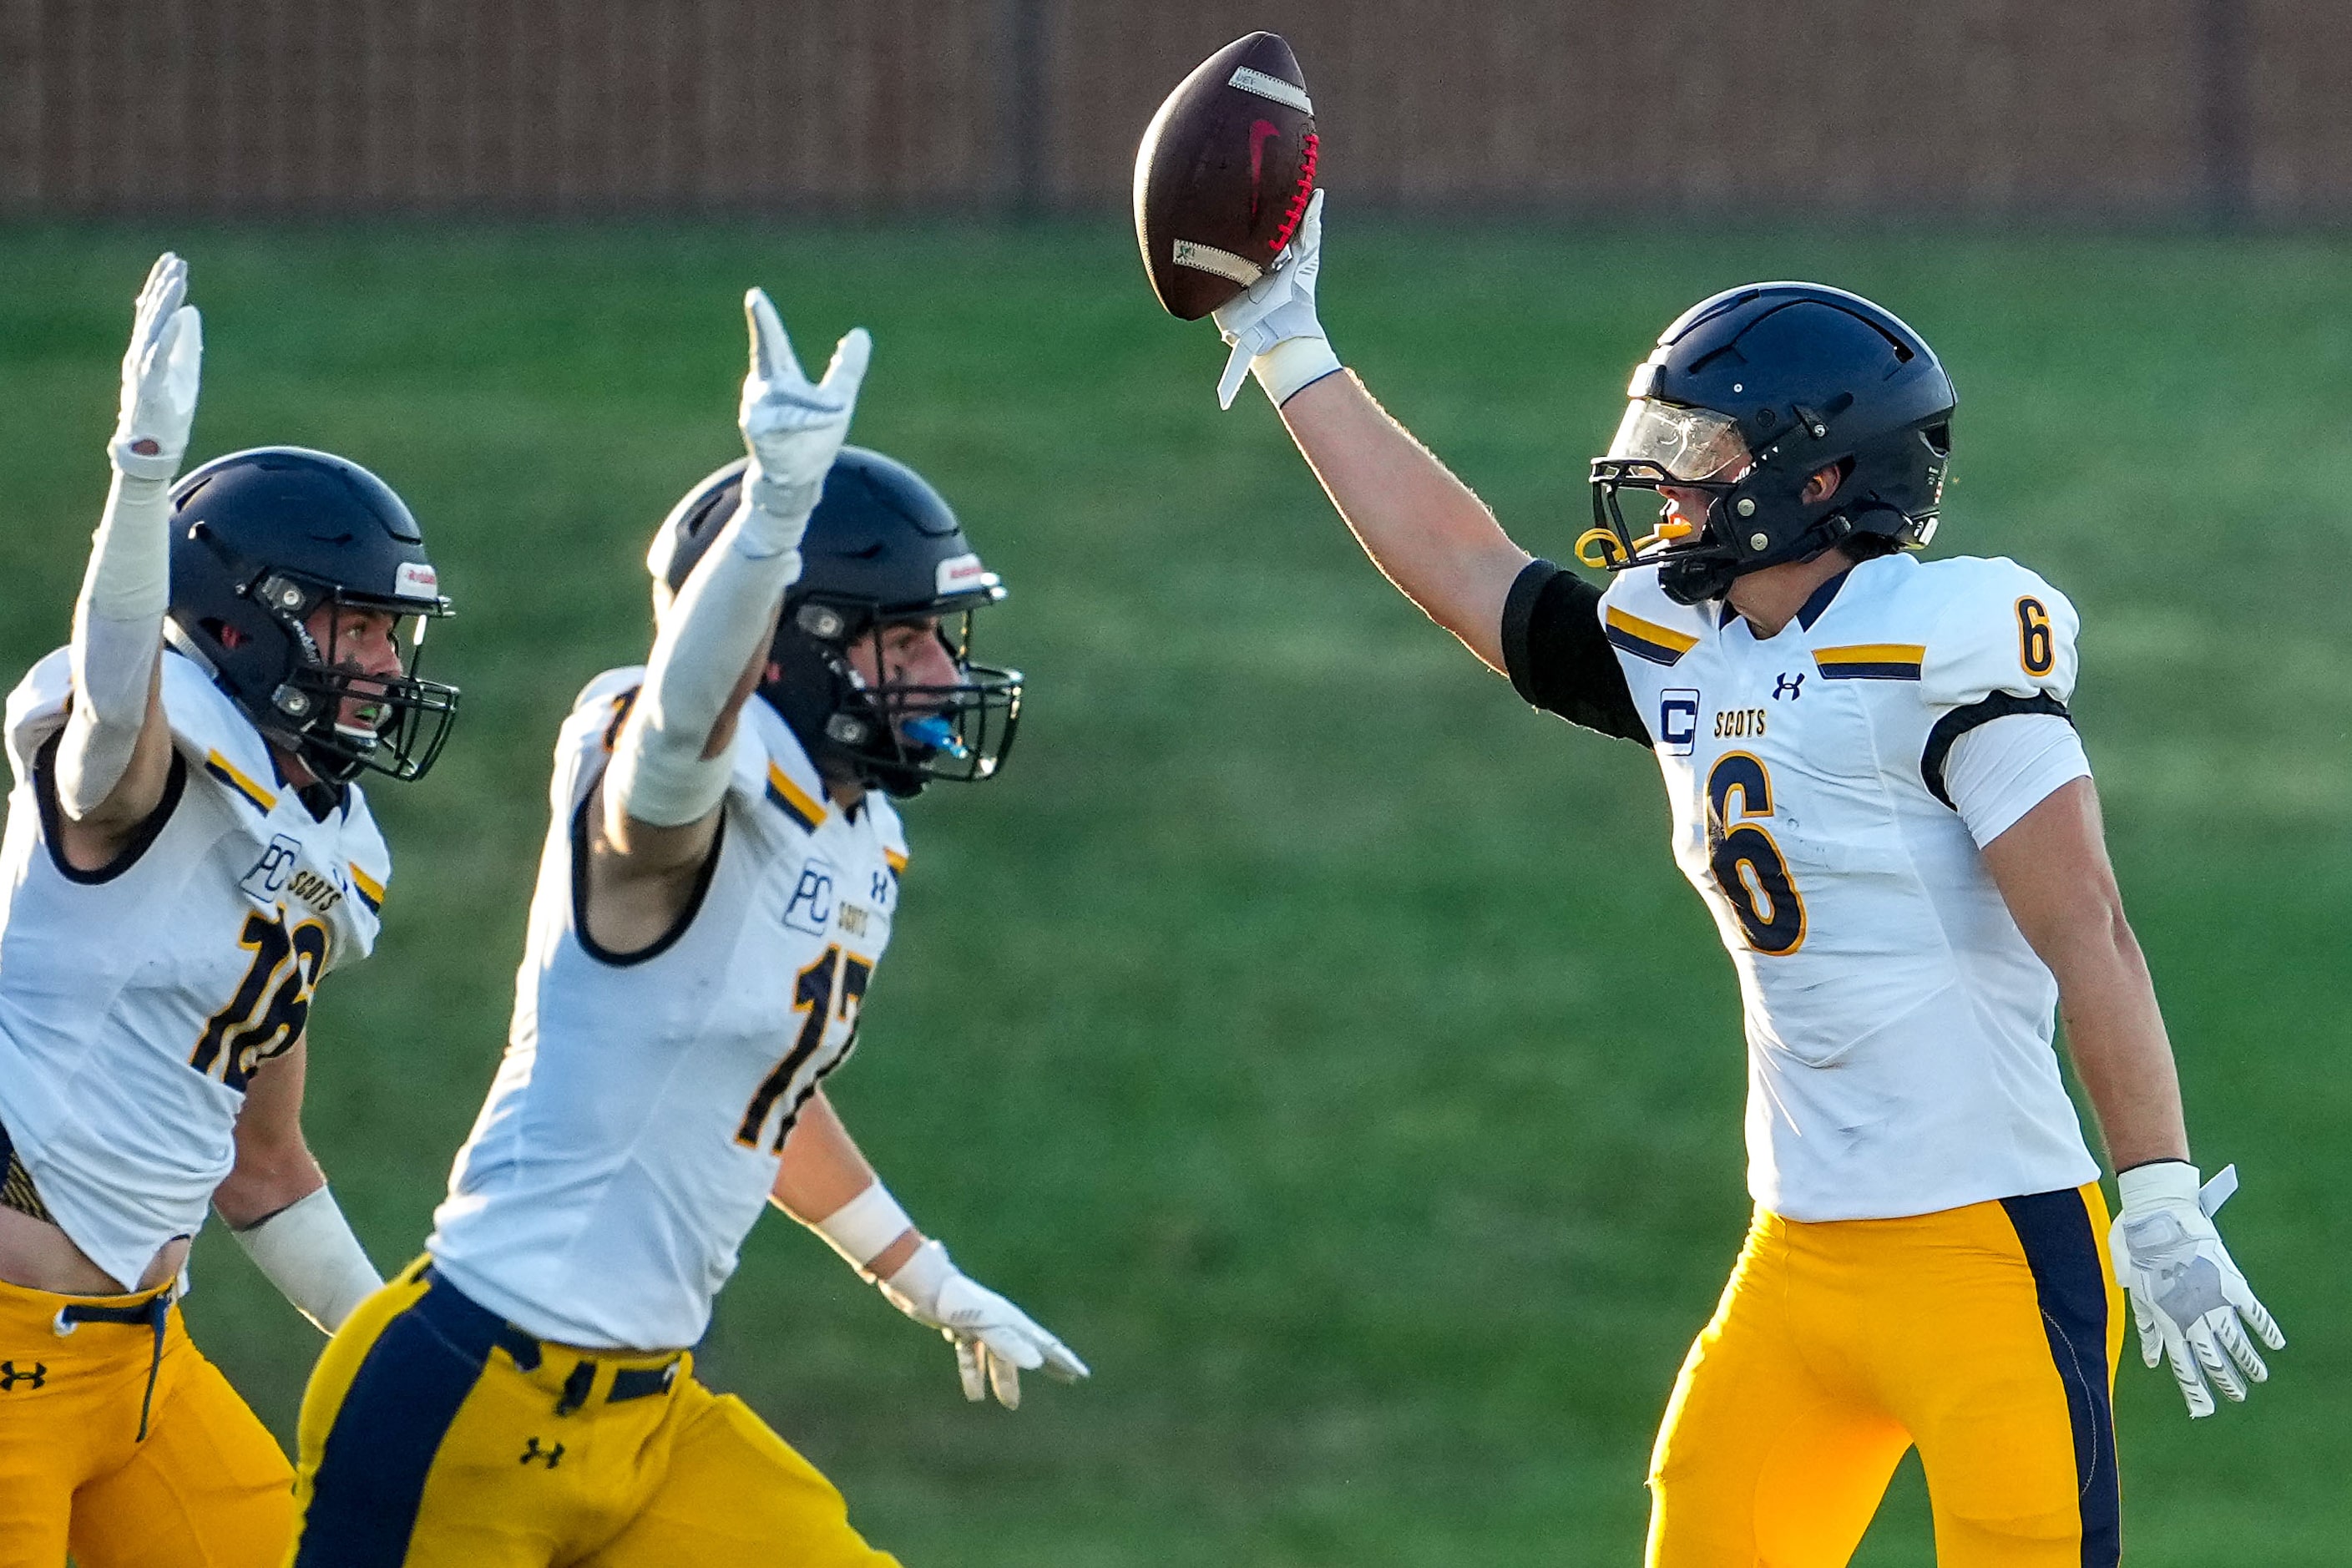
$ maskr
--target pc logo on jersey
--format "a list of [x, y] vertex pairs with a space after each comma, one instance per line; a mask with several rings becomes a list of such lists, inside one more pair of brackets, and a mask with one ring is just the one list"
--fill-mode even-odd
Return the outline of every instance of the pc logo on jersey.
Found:
[[278, 894], [285, 890], [300, 854], [300, 845], [290, 837], [281, 834], [274, 837], [257, 862], [240, 880], [239, 888], [264, 907], [274, 907]]
[[782, 916], [782, 923], [789, 928], [814, 935], [826, 935], [833, 920], [836, 875], [835, 868], [824, 858], [814, 857], [804, 863]]
[[1658, 749], [1663, 755], [1689, 756], [1693, 754], [1698, 728], [1700, 692], [1694, 689], [1668, 689], [1661, 691], [1659, 720], [1657, 729]]

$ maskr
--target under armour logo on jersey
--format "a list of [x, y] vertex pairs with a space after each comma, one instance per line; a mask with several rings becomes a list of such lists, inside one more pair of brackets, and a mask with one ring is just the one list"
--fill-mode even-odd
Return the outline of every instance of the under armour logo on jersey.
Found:
[[1793, 675], [1782, 674], [1776, 677], [1772, 698], [1777, 700], [1785, 696], [1792, 701], [1801, 697], [1801, 684], [1805, 677], [1803, 671]]
[[13, 1361], [0, 1361], [0, 1393], [13, 1393], [19, 1383], [26, 1384], [36, 1391], [46, 1385], [47, 1364], [36, 1363], [29, 1370], [20, 1371]]
[[540, 1439], [533, 1436], [528, 1439], [526, 1448], [518, 1459], [520, 1464], [541, 1462], [551, 1470], [556, 1467], [565, 1451], [565, 1446], [560, 1442], [550, 1448], [542, 1449]]

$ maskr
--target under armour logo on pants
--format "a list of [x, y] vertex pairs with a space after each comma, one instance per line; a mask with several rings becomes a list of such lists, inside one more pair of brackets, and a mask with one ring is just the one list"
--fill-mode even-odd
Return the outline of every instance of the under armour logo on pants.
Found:
[[28, 1384], [36, 1391], [45, 1386], [47, 1369], [45, 1363], [36, 1363], [27, 1371], [19, 1371], [13, 1361], [0, 1361], [0, 1393], [14, 1392], [19, 1383]]
[[559, 1442], [550, 1449], [542, 1449], [539, 1438], [534, 1436], [528, 1439], [527, 1447], [519, 1458], [519, 1463], [527, 1464], [536, 1461], [542, 1462], [550, 1470], [555, 1468], [565, 1451], [564, 1445]]

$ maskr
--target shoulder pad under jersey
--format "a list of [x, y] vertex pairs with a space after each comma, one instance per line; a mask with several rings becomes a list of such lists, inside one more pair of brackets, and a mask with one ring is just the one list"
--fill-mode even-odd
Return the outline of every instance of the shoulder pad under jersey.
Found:
[[69, 649], [59, 647], [35, 663], [7, 697], [5, 710], [5, 739], [8, 762], [17, 781], [30, 777], [31, 761], [50, 735], [63, 724], [71, 680]]
[[756, 695], [745, 702], [731, 756], [730, 789], [753, 801], [763, 801], [803, 832], [814, 833], [835, 808], [820, 773], [788, 722], [766, 701]]
[[567, 817], [610, 753], [646, 674], [644, 666], [629, 666], [604, 671], [586, 683], [577, 694], [555, 740], [550, 793], [551, 809], [561, 817]]
[[[187, 759], [191, 773], [238, 796], [257, 813], [268, 814], [283, 789], [267, 743], [249, 721], [194, 660], [166, 648], [162, 657], [162, 698], [176, 749]], [[59, 647], [38, 662], [10, 695], [5, 714], [9, 762], [19, 780], [27, 775], [32, 757], [63, 722], [71, 689], [70, 650]]]
[[1672, 667], [1702, 639], [1716, 607], [1710, 604], [1686, 606], [1668, 597], [1659, 585], [1656, 567], [1638, 566], [1614, 573], [1601, 595], [1599, 612], [1605, 638], [1622, 655], [1661, 667]]
[[348, 796], [340, 842], [352, 889], [372, 915], [379, 915], [393, 875], [390, 852], [358, 783], [347, 784]]
[[876, 831], [883, 847], [886, 858], [895, 875], [903, 875], [910, 854], [902, 822], [892, 803], [879, 790], [869, 790], [866, 797], [866, 808], [873, 813]]
[[276, 763], [263, 736], [199, 665], [184, 655], [166, 648], [162, 658], [162, 697], [175, 746], [189, 763], [191, 777], [202, 776], [265, 815], [273, 808], [279, 795], [288, 787], [278, 780]]
[[2063, 703], [2071, 697], [2077, 673], [2077, 616], [2070, 601], [2036, 574], [2007, 559], [1962, 557], [1921, 563], [1911, 590], [1921, 596], [1919, 622], [1929, 628], [1921, 666], [1921, 696], [1930, 707], [1961, 707], [1979, 702], [1996, 690], [2025, 697], [2045, 694]]

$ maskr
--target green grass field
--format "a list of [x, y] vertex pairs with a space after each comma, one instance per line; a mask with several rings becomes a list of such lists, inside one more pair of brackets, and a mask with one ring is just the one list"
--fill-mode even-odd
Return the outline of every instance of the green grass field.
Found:
[[[1040, 1388], [1017, 1415], [961, 1404], [946, 1349], [892, 1312], [813, 1238], [773, 1215], [749, 1241], [703, 1361], [841, 1483], [867, 1532], [912, 1564], [1157, 1568], [1631, 1563], [1639, 1558], [1648, 1443], [1683, 1350], [1709, 1310], [1743, 1227], [1737, 992], [1701, 908], [1671, 867], [1650, 760], [1528, 711], [1365, 564], [1255, 393], [1220, 416], [1213, 336], [1158, 313], [1121, 228], [0, 231], [0, 557], [5, 679], [62, 639], [98, 504], [129, 298], [161, 245], [190, 255], [210, 346], [196, 455], [278, 440], [331, 447], [368, 462], [413, 503], [461, 610], [434, 650], [467, 694], [458, 735], [429, 781], [374, 792], [399, 862], [378, 960], [335, 980], [312, 1016], [310, 1137], [379, 1263], [413, 1254], [502, 1043], [555, 723], [580, 683], [647, 644], [643, 545], [674, 496], [731, 451], [743, 286], [764, 281], [808, 349], [862, 321], [878, 340], [856, 436], [919, 465], [955, 503], [1014, 596], [982, 627], [988, 651], [1029, 671], [1034, 700], [1006, 777], [915, 803], [906, 908], [837, 1102], [917, 1218], [1090, 1358], [1091, 1385]], [[1587, 516], [1584, 465], [1613, 426], [1628, 368], [1691, 299], [1752, 276], [1817, 276], [1879, 297], [1937, 342], [1963, 394], [1943, 550], [2020, 556], [2074, 596], [2085, 624], [2079, 702], [2125, 887], [2175, 1031], [2200, 1157], [2244, 1171], [2226, 1233], [2292, 1341], [2252, 1404], [2191, 1426], [2167, 1377], [2126, 1363], [2118, 1396], [2130, 1560], [2144, 1565], [2342, 1563], [2352, 1519], [2347, 1127], [2352, 1127], [2346, 568], [2352, 533], [2352, 241], [1544, 231], [1360, 223], [1334, 209], [1323, 311], [1350, 364], [1539, 552], [1562, 555]], [[215, 1227], [197, 1246], [194, 1332], [283, 1435], [320, 1342]], [[1928, 1562], [1924, 1490], [1908, 1465], [1860, 1562]]]

